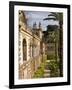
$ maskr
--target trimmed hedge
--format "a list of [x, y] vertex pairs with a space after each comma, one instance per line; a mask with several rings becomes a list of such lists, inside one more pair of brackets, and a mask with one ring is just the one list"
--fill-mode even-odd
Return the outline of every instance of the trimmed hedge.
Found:
[[55, 55], [47, 55], [47, 59], [52, 60], [50, 59], [55, 59]]

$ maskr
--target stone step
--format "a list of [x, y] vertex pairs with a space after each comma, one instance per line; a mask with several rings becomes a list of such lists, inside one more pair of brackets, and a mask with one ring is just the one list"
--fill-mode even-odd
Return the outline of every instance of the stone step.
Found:
[[49, 73], [45, 73], [44, 76], [45, 77], [50, 77], [50, 74]]
[[51, 60], [47, 60], [46, 63], [49, 63], [50, 61]]
[[45, 73], [50, 73], [50, 70], [44, 70]]

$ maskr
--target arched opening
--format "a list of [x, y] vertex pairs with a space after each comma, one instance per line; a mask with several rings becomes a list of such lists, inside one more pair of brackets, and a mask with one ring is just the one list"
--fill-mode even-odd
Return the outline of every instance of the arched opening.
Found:
[[23, 39], [23, 61], [26, 61], [27, 59], [27, 46], [26, 39]]

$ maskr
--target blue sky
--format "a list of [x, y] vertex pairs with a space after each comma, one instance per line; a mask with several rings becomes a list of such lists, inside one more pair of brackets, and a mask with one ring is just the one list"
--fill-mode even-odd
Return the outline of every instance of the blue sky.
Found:
[[58, 22], [56, 21], [51, 20], [47, 21], [49, 20], [44, 21], [43, 19], [47, 17], [49, 16], [47, 15], [51, 14], [49, 12], [41, 11], [24, 11], [27, 21], [28, 26], [32, 28], [33, 27], [33, 23], [36, 22], [38, 28], [39, 21], [40, 22], [41, 22], [42, 29], [44, 32], [47, 28], [45, 27], [51, 24], [52, 25], [58, 25]]

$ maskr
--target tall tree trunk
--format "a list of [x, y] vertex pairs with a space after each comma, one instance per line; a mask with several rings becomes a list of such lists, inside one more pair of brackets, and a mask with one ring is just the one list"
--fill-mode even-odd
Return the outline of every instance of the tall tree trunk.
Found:
[[60, 75], [62, 78], [63, 74], [63, 33], [62, 24], [60, 24], [59, 37], [59, 52], [60, 64]]
[[55, 57], [57, 63], [57, 30], [55, 30]]

